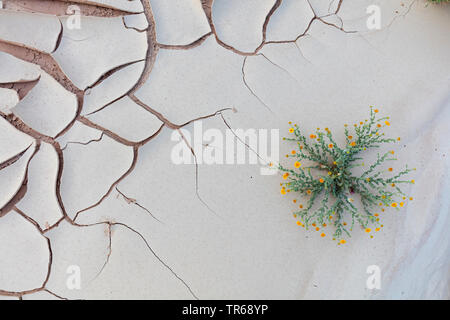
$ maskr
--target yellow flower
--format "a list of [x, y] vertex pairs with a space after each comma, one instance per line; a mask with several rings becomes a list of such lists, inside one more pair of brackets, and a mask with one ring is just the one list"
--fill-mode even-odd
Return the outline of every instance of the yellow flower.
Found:
[[376, 228], [375, 230], [376, 232], [380, 231], [380, 228]]
[[335, 161], [333, 161], [333, 164], [336, 165], [338, 163]]
[[398, 204], [395, 202], [394, 201], [391, 205], [391, 207], [395, 207], [393, 208], [397, 207]]
[[400, 207], [403, 207], [404, 203], [405, 202], [401, 202], [399, 203]]
[[341, 244], [345, 244], [346, 242], [346, 240], [345, 239], [341, 239], [340, 242]]
[[369, 182], [370, 182], [370, 178], [367, 178], [366, 181]]
[[377, 127], [380, 128], [381, 126], [381, 124], [377, 124]]
[[392, 151], [389, 152], [392, 154], [396, 153], [392, 150]]
[[389, 121], [385, 121], [385, 123], [387, 126], [391, 126], [390, 125]]
[[377, 213], [375, 213], [374, 216], [378, 217], [380, 215]]
[[284, 173], [283, 175], [283, 179], [286, 180], [288, 178], [289, 174], [290, 173]]
[[398, 136], [397, 141], [400, 141], [402, 139], [399, 137]]
[[410, 180], [412, 181], [410, 182], [414, 184], [415, 182], [415, 180]]
[[392, 172], [393, 170], [393, 168], [389, 168], [388, 171]]
[[295, 199], [294, 198], [293, 203], [296, 203], [298, 201]]
[[291, 133], [295, 132], [294, 131], [294, 128], [290, 128], [289, 131]]
[[324, 179], [320, 178], [319, 181], [320, 183], [324, 183]]
[[297, 221], [297, 225], [300, 226], [302, 226], [302, 223], [299, 221]]
[[351, 136], [348, 136], [349, 141], [350, 140], [353, 139], [353, 136], [349, 135]]
[[413, 197], [410, 197], [409, 200], [412, 201], [413, 199]]
[[292, 149], [291, 154], [295, 155], [297, 153], [295, 152], [297, 151], [293, 150]]
[[299, 168], [301, 165], [301, 163], [297, 161], [298, 162], [295, 162], [294, 166], [296, 167], [294, 168]]
[[303, 207], [302, 203], [301, 205], [300, 203], [299, 208], [302, 209]]
[[317, 136], [313, 134], [311, 134], [310, 137], [311, 139], [315, 139]]
[[316, 227], [315, 230], [318, 231], [321, 229], [318, 227]]
[[311, 194], [311, 190], [307, 190], [307, 193], [308, 195]]
[[350, 144], [353, 148], [356, 144], [353, 140]]
[[377, 109], [375, 109], [374, 112], [377, 113], [380, 111]]
[[283, 196], [284, 194], [285, 196], [286, 192], [285, 188], [282, 188], [280, 192]]
[[322, 232], [321, 237], [325, 237], [325, 233], [323, 233]]
[[333, 148], [333, 144], [329, 144], [328, 146], [329, 148]]
[[370, 233], [371, 232], [371, 228], [366, 228], [365, 231], [366, 233]]

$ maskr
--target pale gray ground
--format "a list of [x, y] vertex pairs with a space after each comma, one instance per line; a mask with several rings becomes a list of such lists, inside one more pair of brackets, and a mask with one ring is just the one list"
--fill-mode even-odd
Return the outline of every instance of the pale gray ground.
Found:
[[[449, 299], [449, 199], [450, 41], [450, 5], [432, 5], [423, 0], [144, 0], [62, 1], [34, 0], [2, 0], [0, 22], [0, 298], [39, 299], [185, 299], [432, 298]], [[292, 120], [308, 132], [324, 126], [342, 136], [344, 123], [353, 123], [367, 118], [370, 104], [392, 119], [387, 134], [403, 139], [394, 148], [398, 157], [395, 170], [407, 164], [418, 169], [413, 176], [417, 183], [406, 190], [414, 199], [399, 211], [387, 210], [382, 216], [384, 227], [373, 240], [359, 228], [344, 246], [331, 241], [332, 229], [324, 239], [316, 232], [299, 228], [292, 217], [294, 196], [282, 196], [279, 191], [280, 175], [260, 175], [260, 165], [175, 165], [171, 158], [173, 132], [182, 128], [194, 134], [194, 124], [201, 122], [203, 129], [279, 129], [284, 136]], [[366, 288], [367, 266], [378, 265], [381, 271], [381, 290]], [[381, 29], [368, 30], [366, 8], [376, 4], [381, 10]], [[75, 8], [80, 8], [79, 29], [74, 23]], [[213, 148], [205, 143], [203, 150], [193, 149], [196, 156]], [[73, 288], [73, 277], [80, 274], [80, 288]], [[282, 142], [281, 156], [294, 147]]]

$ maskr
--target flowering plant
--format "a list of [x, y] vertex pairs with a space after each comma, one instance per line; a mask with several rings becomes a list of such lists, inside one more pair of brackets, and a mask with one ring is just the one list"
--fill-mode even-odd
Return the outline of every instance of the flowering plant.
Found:
[[[323, 132], [318, 127], [316, 132], [309, 135], [309, 139], [302, 133], [300, 128], [297, 124], [288, 130], [295, 138], [283, 138], [283, 140], [297, 142], [298, 150], [293, 150], [286, 157], [295, 159], [294, 170], [279, 165], [279, 170], [284, 171], [283, 178], [286, 182], [280, 184], [282, 195], [292, 192], [308, 197], [306, 205], [298, 204], [296, 198], [292, 201], [298, 205], [298, 210], [294, 212], [294, 217], [298, 219], [297, 224], [308, 229], [311, 225], [317, 231], [329, 224], [334, 225], [335, 229], [332, 240], [337, 240], [339, 245], [345, 243], [344, 235], [348, 236], [357, 222], [367, 233], [371, 233], [373, 227], [377, 233], [383, 226], [380, 222], [378, 210], [383, 212], [386, 206], [396, 208], [403, 207], [406, 202], [406, 196], [398, 185], [406, 183], [414, 183], [414, 180], [404, 180], [404, 176], [414, 169], [405, 169], [387, 178], [382, 176], [383, 171], [377, 171], [378, 167], [386, 161], [395, 160], [393, 150], [377, 156], [377, 160], [360, 175], [354, 175], [351, 168], [364, 167], [364, 162], [358, 163], [361, 159], [361, 153], [371, 148], [376, 148], [385, 143], [392, 143], [401, 140], [388, 138], [381, 132], [382, 127], [390, 126], [389, 117], [377, 118], [378, 110], [370, 106], [370, 118], [353, 125], [353, 134], [345, 124], [345, 147], [339, 147], [328, 127]], [[361, 209], [358, 209], [354, 202], [356, 197], [360, 199]], [[303, 167], [303, 160], [312, 164]], [[387, 172], [393, 172], [393, 168], [388, 168]], [[321, 234], [322, 238], [326, 236], [325, 232]]]

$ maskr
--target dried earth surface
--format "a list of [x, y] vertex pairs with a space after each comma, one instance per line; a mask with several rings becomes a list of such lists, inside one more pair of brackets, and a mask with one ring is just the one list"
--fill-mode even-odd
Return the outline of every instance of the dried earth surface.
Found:
[[[0, 299], [316, 299], [449, 298], [450, 235], [449, 164], [450, 79], [450, 5], [434, 5], [422, 0], [88, 0], [2, 0], [0, 11]], [[372, 104], [393, 123], [385, 133], [403, 139], [393, 147], [398, 157], [395, 170], [407, 164], [418, 169], [414, 174], [415, 183], [405, 191], [415, 199], [399, 210], [387, 210], [382, 215], [384, 228], [372, 239], [359, 228], [344, 246], [331, 241], [332, 229], [324, 229], [327, 237], [298, 227], [292, 217], [294, 195], [284, 196], [279, 193], [280, 174], [262, 176], [261, 170], [270, 160], [237, 138], [235, 142], [251, 156], [259, 158], [259, 164], [202, 164], [204, 153], [224, 152], [222, 144], [194, 143], [197, 125], [225, 135], [238, 129], [280, 129], [280, 154], [288, 153], [294, 146], [281, 141], [293, 120], [307, 132], [326, 127], [343, 137], [343, 123], [356, 123], [366, 118]], [[173, 159], [176, 134], [192, 153], [192, 164], [176, 164]], [[367, 266], [378, 265], [381, 271], [381, 289], [367, 289]], [[367, 8], [375, 4], [380, 10], [380, 28], [369, 30]], [[280, 156], [281, 162], [289, 166], [289, 160]], [[373, 159], [377, 152], [369, 152], [368, 159]]]

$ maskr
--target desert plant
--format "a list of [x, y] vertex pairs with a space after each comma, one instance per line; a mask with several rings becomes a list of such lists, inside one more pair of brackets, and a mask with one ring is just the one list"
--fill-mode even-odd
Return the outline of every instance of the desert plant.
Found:
[[[344, 125], [345, 139], [346, 143], [344, 147], [339, 147], [328, 127], [323, 130], [318, 129], [307, 138], [302, 132], [298, 125], [294, 125], [288, 130], [295, 138], [283, 138], [284, 140], [296, 142], [298, 149], [285, 156], [289, 158], [294, 158], [293, 169], [279, 165], [278, 169], [284, 172], [283, 177], [286, 182], [281, 183], [281, 193], [286, 194], [291, 192], [307, 197], [307, 202], [303, 205], [293, 200], [299, 210], [294, 211], [294, 217], [298, 219], [297, 224], [308, 229], [311, 225], [317, 231], [329, 224], [334, 225], [333, 240], [337, 240], [339, 245], [345, 243], [344, 235], [348, 236], [357, 222], [372, 237], [372, 227], [376, 233], [384, 226], [380, 223], [379, 212], [384, 212], [384, 207], [391, 207], [397, 210], [405, 205], [407, 198], [398, 185], [406, 183], [414, 183], [414, 180], [404, 180], [404, 176], [414, 169], [405, 169], [395, 174], [392, 168], [387, 169], [387, 173], [392, 173], [390, 177], [383, 177], [383, 171], [378, 170], [379, 166], [387, 161], [395, 160], [393, 150], [378, 155], [377, 160], [359, 175], [354, 175], [353, 168], [358, 167], [364, 167], [362, 155], [366, 150], [379, 147], [383, 144], [397, 142], [401, 139], [386, 138], [382, 132], [383, 127], [390, 126], [389, 117], [376, 118], [379, 111], [370, 106], [370, 118], [353, 125], [351, 133], [348, 125]], [[359, 197], [360, 209], [354, 202]], [[310, 165], [303, 165], [303, 161], [307, 161]], [[325, 237], [323, 231], [320, 236]]]

